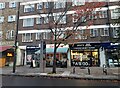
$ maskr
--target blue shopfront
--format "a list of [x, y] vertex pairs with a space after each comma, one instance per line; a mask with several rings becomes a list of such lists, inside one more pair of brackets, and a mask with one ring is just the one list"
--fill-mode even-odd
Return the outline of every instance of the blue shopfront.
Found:
[[119, 49], [120, 51], [119, 46], [120, 46], [119, 43], [102, 43], [99, 45], [103, 46], [101, 47], [105, 49], [106, 57], [106, 62], [107, 66], [112, 67], [110, 66], [116, 67], [120, 66], [120, 62]]

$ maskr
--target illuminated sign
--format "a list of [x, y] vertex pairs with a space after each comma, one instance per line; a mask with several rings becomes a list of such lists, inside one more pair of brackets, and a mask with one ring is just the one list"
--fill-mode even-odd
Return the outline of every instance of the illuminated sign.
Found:
[[8, 57], [12, 57], [13, 55], [13, 53], [7, 53], [7, 54]]

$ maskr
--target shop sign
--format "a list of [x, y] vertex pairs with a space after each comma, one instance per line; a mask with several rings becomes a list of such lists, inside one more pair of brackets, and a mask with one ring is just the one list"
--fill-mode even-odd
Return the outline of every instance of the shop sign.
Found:
[[88, 66], [88, 62], [86, 61], [80, 61], [82, 62], [78, 61], [79, 62], [75, 61], [72, 61], [72, 66], [83, 66], [87, 67]]
[[7, 54], [8, 57], [12, 57], [13, 55], [13, 53], [9, 52]]

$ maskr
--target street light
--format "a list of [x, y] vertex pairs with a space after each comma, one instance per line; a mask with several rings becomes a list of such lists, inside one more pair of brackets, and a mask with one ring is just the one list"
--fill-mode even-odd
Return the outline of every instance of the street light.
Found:
[[17, 43], [18, 35], [18, 31], [19, 19], [19, 14], [20, 6], [20, 2], [18, 2], [18, 6], [17, 15], [17, 21], [16, 25], [17, 23], [16, 28], [15, 41], [15, 47], [14, 56], [13, 69], [13, 73], [15, 73], [16, 67], [16, 63], [17, 53], [18, 41]]

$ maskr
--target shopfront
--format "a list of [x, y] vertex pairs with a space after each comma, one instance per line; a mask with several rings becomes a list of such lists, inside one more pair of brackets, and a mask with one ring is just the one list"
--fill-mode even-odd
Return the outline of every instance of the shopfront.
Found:
[[27, 53], [26, 58], [26, 64], [29, 65], [30, 65], [31, 60], [35, 59], [37, 58], [32, 58], [35, 56], [35, 52], [41, 49], [39, 48], [41, 47], [35, 46], [27, 46], [26, 49], [26, 55]]
[[[67, 67], [67, 62], [69, 58], [70, 61], [70, 55], [68, 45], [60, 44], [62, 45], [59, 45], [58, 49], [57, 47], [56, 56], [56, 66], [59, 67]], [[46, 52], [45, 57], [46, 63], [46, 67], [53, 67], [54, 51], [54, 44], [47, 44], [46, 47]], [[36, 51], [35, 53], [39, 55], [40, 54], [40, 50]], [[68, 64], [69, 64], [69, 63], [68, 62]]]
[[71, 59], [71, 66], [99, 66], [100, 65], [99, 54], [99, 44], [74, 44], [74, 46], [70, 45]]
[[[56, 66], [59, 67], [67, 67], [67, 58], [68, 54], [67, 56], [68, 48], [58, 48], [56, 54]], [[54, 52], [54, 48], [47, 48], [46, 51], [46, 66], [48, 67], [52, 67], [53, 66]]]
[[106, 54], [106, 58], [107, 66], [112, 67], [120, 67], [120, 56], [119, 51], [120, 53], [120, 47], [119, 43], [102, 43], [101, 46], [104, 47]]

